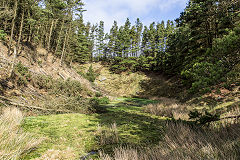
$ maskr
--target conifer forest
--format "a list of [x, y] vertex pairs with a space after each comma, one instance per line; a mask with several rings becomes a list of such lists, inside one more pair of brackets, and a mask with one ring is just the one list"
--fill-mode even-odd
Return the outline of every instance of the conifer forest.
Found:
[[84, 16], [89, 13], [86, 7], [89, 0], [24, 0], [0, 0], [0, 160], [132, 160], [213, 160], [240, 159], [240, 6], [240, 0], [189, 0], [182, 11], [176, 19], [162, 20], [144, 24], [144, 20], [125, 17], [125, 23], [114, 20], [109, 31], [105, 21], [101, 20], [97, 23], [93, 23], [86, 21]]

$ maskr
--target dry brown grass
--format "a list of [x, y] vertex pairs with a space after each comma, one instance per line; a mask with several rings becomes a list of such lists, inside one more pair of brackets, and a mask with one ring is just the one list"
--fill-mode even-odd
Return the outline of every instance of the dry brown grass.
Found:
[[145, 112], [153, 114], [153, 115], [162, 116], [178, 119], [188, 120], [188, 115], [189, 109], [188, 111], [188, 106], [186, 105], [179, 104], [176, 100], [162, 97], [163, 98], [161, 98], [156, 99], [160, 101], [160, 103], [154, 104], [149, 104], [143, 107]]
[[73, 149], [69, 148], [65, 149], [67, 150], [57, 150], [51, 149], [49, 150], [43, 155], [39, 158], [34, 159], [36, 160], [75, 160], [77, 156], [74, 152]]
[[94, 71], [100, 74], [96, 79], [94, 83], [100, 88], [110, 95], [124, 97], [122, 96], [130, 97], [134, 95], [138, 92], [142, 92], [141, 89], [140, 82], [144, 80], [148, 80], [149, 79], [146, 75], [139, 73], [127, 73], [115, 74], [111, 73], [108, 67], [104, 66], [100, 63], [93, 63], [89, 64], [85, 64], [80, 66], [76, 66], [75, 69], [83, 73], [86, 73], [89, 67], [92, 65]]
[[10, 160], [17, 159], [24, 153], [26, 153], [38, 146], [41, 141], [41, 140], [34, 138], [30, 134], [26, 133], [21, 130], [20, 125], [23, 119], [23, 115], [22, 112], [15, 108], [7, 108], [3, 110], [3, 114], [0, 117], [0, 159], [3, 160]]
[[102, 160], [139, 160], [139, 156], [140, 156], [138, 151], [135, 149], [134, 149], [127, 147], [118, 147], [120, 148], [116, 148], [114, 149], [114, 153], [113, 157], [110, 156], [101, 152], [100, 151], [100, 156]]
[[171, 123], [173, 122], [167, 124], [166, 136], [164, 137], [163, 141], [160, 142], [158, 146], [140, 150], [135, 149], [131, 148], [116, 148], [112, 156], [104, 154], [101, 154], [101, 159], [106, 160], [151, 160], [189, 160], [199, 160], [203, 159], [206, 160], [210, 160], [214, 159], [219, 160], [227, 159], [236, 160], [240, 158], [240, 123], [230, 124], [226, 127], [223, 126], [217, 129], [218, 130], [209, 128], [208, 129], [198, 128], [181, 123]]
[[119, 142], [119, 136], [117, 127], [116, 123], [114, 123], [109, 126], [111, 127], [104, 128], [100, 126], [98, 128], [95, 134], [96, 134], [97, 140], [99, 144], [99, 145], [103, 146], [101, 145], [105, 145], [118, 144]]

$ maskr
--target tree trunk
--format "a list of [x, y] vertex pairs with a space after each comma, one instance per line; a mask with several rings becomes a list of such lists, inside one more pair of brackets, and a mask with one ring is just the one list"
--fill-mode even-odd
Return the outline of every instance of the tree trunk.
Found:
[[23, 26], [24, 18], [24, 9], [22, 13], [22, 14], [20, 27], [18, 40], [17, 44], [16, 49], [17, 54], [19, 54], [19, 47], [21, 39]]
[[60, 62], [60, 66], [62, 66], [62, 63], [64, 55], [65, 49], [67, 38], [68, 31], [66, 31], [66, 32], [63, 45], [61, 56]]
[[[52, 33], [54, 24], [55, 19], [54, 21], [53, 19], [51, 23], [50, 30], [48, 40], [47, 47], [47, 51], [50, 52], [50, 46]], [[47, 53], [47, 55], [48, 55], [48, 54]]]
[[16, 59], [17, 53], [16, 47], [14, 47], [14, 56], [13, 61], [10, 68], [9, 75], [8, 77], [10, 78], [11, 77], [13, 72]]
[[[41, 27], [41, 24], [39, 24], [37, 28], [36, 34], [34, 33], [33, 32], [33, 36], [39, 36], [39, 31]], [[37, 40], [37, 44], [40, 44], [41, 42], [41, 38], [40, 36]], [[34, 38], [34, 43], [36, 43], [35, 40]]]
[[11, 25], [12, 25], [10, 39], [8, 50], [8, 55], [11, 55], [12, 42], [14, 29], [15, 27], [15, 22], [17, 10], [18, 4], [18, 0], [15, 0], [14, 9], [14, 13]]
[[[28, 42], [31, 42], [32, 32], [32, 27], [30, 23], [29, 25], [29, 33], [27, 39]], [[31, 17], [30, 13], [30, 9], [28, 9], [28, 16], [29, 20]]]
[[62, 22], [59, 34], [57, 41], [57, 42], [54, 54], [56, 55], [58, 48], [61, 38], [62, 31], [63, 29], [64, 21], [63, 19], [63, 22]]
[[65, 49], [68, 42], [69, 34], [69, 33], [71, 29], [71, 23], [67, 32], [66, 30], [66, 33], [63, 46], [61, 57], [60, 64], [61, 67], [62, 65], [63, 58], [65, 54]]

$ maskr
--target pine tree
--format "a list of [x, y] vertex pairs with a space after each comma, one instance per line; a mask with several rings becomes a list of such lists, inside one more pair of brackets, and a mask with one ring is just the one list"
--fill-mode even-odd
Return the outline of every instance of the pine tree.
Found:
[[105, 47], [104, 40], [105, 36], [104, 29], [104, 22], [102, 21], [101, 20], [97, 29], [97, 36], [96, 40], [97, 54], [96, 56], [98, 57], [98, 60], [103, 57], [104, 47]]

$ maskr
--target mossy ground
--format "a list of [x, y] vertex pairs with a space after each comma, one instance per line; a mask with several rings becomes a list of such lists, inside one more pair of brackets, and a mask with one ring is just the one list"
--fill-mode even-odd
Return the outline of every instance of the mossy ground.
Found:
[[[23, 123], [23, 127], [25, 130], [45, 139], [39, 147], [35, 150], [23, 157], [23, 159], [32, 159], [40, 157], [46, 153], [49, 149], [60, 150], [66, 150], [70, 147], [75, 156], [74, 159], [77, 159], [88, 152], [94, 150], [103, 150], [107, 152], [111, 152], [111, 149], [115, 146], [127, 144], [130, 145], [137, 145], [141, 144], [142, 146], [151, 144], [157, 144], [162, 137], [164, 129], [163, 127], [163, 123], [166, 119], [148, 114], [143, 112], [141, 106], [151, 103], [155, 103], [158, 101], [146, 100], [148, 99], [126, 98], [119, 98], [105, 106], [106, 112], [99, 114], [83, 115], [85, 114], [71, 114], [53, 115], [33, 117], [27, 117]], [[108, 143], [103, 145], [99, 143], [99, 130], [105, 130], [110, 127], [114, 122], [117, 127], [117, 131], [119, 140], [118, 143]]]

